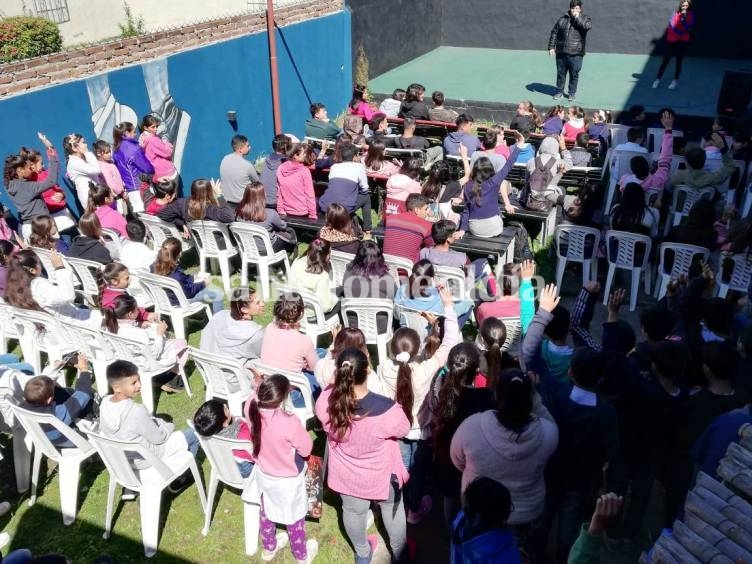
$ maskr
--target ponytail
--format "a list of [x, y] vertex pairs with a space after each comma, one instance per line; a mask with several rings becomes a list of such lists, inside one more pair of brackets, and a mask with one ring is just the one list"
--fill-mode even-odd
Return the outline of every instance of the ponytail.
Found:
[[107, 203], [106, 200], [111, 196], [110, 189], [108, 186], [101, 184], [97, 184], [93, 182], [89, 182], [89, 194], [86, 209], [87, 214], [95, 212], [97, 208]]
[[162, 244], [158, 252], [154, 265], [154, 273], [159, 275], [166, 276], [170, 274], [176, 269], [180, 255], [182, 251], [182, 244], [176, 237], [168, 237]]
[[441, 385], [438, 395], [438, 401], [434, 413], [433, 427], [435, 440], [439, 440], [440, 436], [449, 423], [453, 420], [457, 412], [460, 398], [464, 386], [470, 386], [478, 372], [480, 357], [479, 351], [475, 345], [468, 343], [459, 343], [450, 350], [447, 360], [446, 371], [441, 380]]
[[106, 265], [100, 270], [97, 271], [96, 275], [96, 279], [99, 290], [98, 299], [98, 304], [101, 308], [103, 297], [103, 293], [106, 287], [111, 284], [124, 272], [129, 272], [126, 266], [119, 262], [111, 262]]
[[429, 327], [428, 332], [424, 341], [423, 354], [424, 359], [432, 358], [441, 345], [442, 340], [439, 320], [437, 319], [431, 323]]
[[328, 409], [330, 433], [337, 442], [342, 442], [353, 421], [357, 403], [354, 392], [354, 386], [363, 384], [367, 379], [369, 368], [368, 358], [362, 350], [354, 347], [350, 347], [343, 350], [336, 359], [335, 379], [328, 402]]
[[496, 384], [501, 373], [502, 369], [502, 352], [498, 343], [494, 342], [485, 353], [485, 357], [487, 366], [487, 371], [486, 375], [487, 381], [486, 387], [492, 390], [496, 389]]
[[414, 420], [412, 412], [414, 403], [414, 394], [412, 382], [412, 370], [408, 363], [415, 358], [420, 346], [420, 341], [417, 332], [412, 329], [402, 327], [395, 332], [390, 345], [391, 353], [394, 358], [394, 362], [398, 364], [398, 370], [395, 395], [395, 399], [401, 406], [412, 426]]
[[528, 375], [519, 369], [512, 368], [503, 371], [497, 383], [496, 390], [496, 397], [497, 407], [496, 414], [499, 424], [505, 428], [519, 434], [523, 432], [528, 424], [533, 420], [532, 412], [533, 402], [533, 385]]
[[118, 320], [123, 319], [129, 314], [137, 311], [138, 305], [134, 297], [128, 294], [121, 294], [115, 298], [112, 307], [102, 308], [103, 320], [102, 327], [111, 333], [118, 334]]
[[262, 421], [260, 409], [277, 409], [286, 399], [289, 394], [291, 386], [289, 380], [284, 376], [278, 374], [274, 374], [269, 376], [259, 385], [256, 396], [251, 398], [246, 405], [246, 413], [247, 421], [251, 429], [251, 440], [253, 447], [253, 456], [257, 458], [261, 445]]
[[108, 332], [114, 334], [118, 334], [118, 326], [117, 317], [114, 309], [110, 307], [106, 308], [102, 308], [101, 311], [103, 320], [102, 321], [102, 328]]
[[252, 456], [257, 457], [260, 450], [261, 442], [261, 432], [262, 424], [260, 410], [256, 398], [251, 398], [248, 403], [246, 413], [249, 425], [252, 430], [251, 435], [251, 440], [253, 448]]

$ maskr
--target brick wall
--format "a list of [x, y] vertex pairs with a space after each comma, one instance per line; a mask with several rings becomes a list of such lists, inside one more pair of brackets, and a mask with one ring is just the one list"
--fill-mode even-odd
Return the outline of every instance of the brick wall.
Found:
[[[53, 84], [84, 78], [90, 75], [125, 66], [139, 63], [185, 50], [267, 30], [264, 13], [227, 17], [136, 37], [114, 40], [106, 43], [0, 65], [0, 97], [22, 93]], [[277, 26], [283, 26], [333, 13], [342, 10], [342, 0], [316, 0], [274, 10]]]

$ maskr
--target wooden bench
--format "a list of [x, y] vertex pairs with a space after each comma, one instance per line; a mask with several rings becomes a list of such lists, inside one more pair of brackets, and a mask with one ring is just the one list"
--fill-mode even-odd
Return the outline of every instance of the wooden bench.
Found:
[[[415, 135], [423, 137], [435, 142], [443, 143], [443, 140], [449, 133], [457, 130], [456, 124], [452, 123], [440, 122], [428, 120], [416, 120], [416, 126]], [[386, 118], [393, 133], [402, 133], [404, 120], [403, 118]]]

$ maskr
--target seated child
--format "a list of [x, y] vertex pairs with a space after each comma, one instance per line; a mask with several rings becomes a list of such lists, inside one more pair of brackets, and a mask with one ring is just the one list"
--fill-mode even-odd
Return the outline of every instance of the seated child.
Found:
[[512, 509], [511, 495], [505, 486], [493, 479], [483, 477], [478, 478], [468, 485], [462, 497], [462, 509], [458, 514], [452, 526], [451, 545], [451, 563], [456, 564], [468, 564], [479, 562], [517, 564], [522, 562], [512, 531], [506, 525]]
[[[35, 376], [28, 380], [24, 387], [25, 408], [42, 413], [51, 413], [67, 425], [73, 427], [77, 419], [89, 412], [91, 408], [92, 398], [92, 375], [89, 369], [88, 360], [84, 354], [79, 353], [77, 363], [78, 374], [74, 390], [56, 390], [55, 382], [48, 376]], [[50, 441], [58, 447], [74, 447], [75, 445], [58, 430], [50, 427], [45, 432]]]
[[402, 103], [405, 99], [406, 91], [398, 88], [393, 91], [392, 96], [384, 99], [379, 106], [379, 112], [383, 113], [388, 117], [397, 117]]
[[519, 368], [519, 364], [507, 351], [502, 349], [507, 339], [507, 327], [501, 319], [494, 317], [488, 317], [480, 324], [475, 343], [476, 347], [481, 351], [479, 362], [479, 371], [473, 381], [473, 386], [477, 388], [487, 388], [494, 390], [502, 371], [508, 368]]
[[[127, 293], [131, 280], [129, 269], [120, 262], [113, 262], [104, 266], [102, 270], [97, 273], [97, 280], [100, 289], [99, 302], [100, 308], [108, 308], [113, 307], [116, 298]], [[139, 307], [136, 321], [139, 326], [146, 324], [147, 327], [149, 322], [156, 321], [160, 318], [156, 313], [148, 312], [144, 307]]]
[[[134, 401], [141, 388], [137, 365], [125, 360], [117, 360], [107, 367], [107, 380], [114, 393], [103, 398], [100, 407], [100, 430], [104, 434], [123, 441], [138, 442], [153, 452], [169, 467], [177, 463], [182, 463], [183, 457], [178, 456], [188, 451], [195, 457], [199, 444], [195, 433], [189, 429], [175, 431], [173, 423], [151, 416], [145, 406]], [[189, 483], [189, 474], [185, 473], [168, 487], [171, 492], [176, 493]], [[148, 467], [142, 458], [137, 458], [132, 461], [133, 467], [140, 470]]]
[[156, 258], [157, 252], [149, 247], [144, 243], [146, 236], [146, 229], [143, 223], [139, 219], [134, 219], [127, 222], [126, 229], [128, 239], [123, 240], [122, 245], [122, 254], [120, 261], [127, 267], [130, 272], [136, 273], [140, 271], [148, 272], [150, 267], [154, 262]]
[[570, 152], [572, 158], [573, 166], [578, 167], [589, 167], [592, 161], [592, 155], [589, 151], [588, 148], [590, 137], [587, 133], [582, 132], [577, 135], [575, 145]]
[[[195, 431], [200, 435], [206, 437], [216, 436], [233, 439], [249, 441], [248, 447], [252, 449], [250, 428], [243, 418], [231, 415], [226, 403], [217, 399], [210, 399], [201, 405], [195, 414], [193, 420]], [[244, 478], [249, 477], [254, 465], [253, 458], [249, 450], [234, 449], [232, 452], [240, 474]]]
[[144, 190], [143, 197], [146, 213], [153, 215], [157, 215], [169, 203], [176, 199], [177, 195], [177, 184], [176, 180], [163, 179], [163, 180], [153, 183], [151, 190]]
[[567, 120], [564, 124], [561, 132], [565, 139], [573, 141], [581, 133], [585, 132], [587, 125], [584, 110], [578, 106], [573, 106], [568, 109]]

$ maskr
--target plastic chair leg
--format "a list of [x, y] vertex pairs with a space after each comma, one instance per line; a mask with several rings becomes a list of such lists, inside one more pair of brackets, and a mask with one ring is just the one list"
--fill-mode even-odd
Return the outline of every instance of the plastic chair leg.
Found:
[[223, 282], [223, 286], [225, 293], [229, 294], [231, 290], [230, 277], [230, 266], [229, 259], [226, 255], [222, 255], [217, 259], [219, 264], [219, 268]]
[[116, 490], [118, 486], [117, 482], [110, 476], [108, 487], [108, 493], [105, 520], [105, 529], [103, 535], [103, 539], [108, 539], [111, 532], [112, 521], [114, 506], [114, 498]]
[[186, 339], [184, 322], [184, 318], [178, 313], [170, 313], [173, 329], [176, 339]]
[[70, 525], [75, 521], [77, 509], [78, 487], [81, 459], [77, 457], [62, 457], [58, 464], [58, 473], [60, 492], [61, 508], [64, 525]]
[[640, 278], [641, 270], [633, 270], [632, 273], [631, 287], [630, 298], [630, 311], [635, 311], [636, 307], [640, 283]]
[[269, 264], [265, 262], [259, 262], [257, 266], [259, 283], [261, 287], [263, 299], [267, 302], [270, 298], [270, 292], [269, 269]]
[[245, 551], [247, 555], [252, 556], [258, 551], [258, 541], [260, 521], [260, 506], [255, 504], [245, 503], [244, 501], [244, 513]]
[[387, 337], [379, 335], [377, 338], [377, 347], [379, 358], [379, 362], [385, 362], [388, 357], [386, 347]]
[[585, 284], [591, 280], [591, 259], [585, 259], [582, 263], [582, 285], [585, 286]]
[[207, 510], [207, 500], [205, 490], [203, 484], [202, 478], [197, 465], [195, 458], [191, 457], [189, 464], [189, 468], [194, 478], [195, 483], [200, 503], [203, 511], [206, 512]]
[[562, 257], [558, 257], [556, 265], [556, 284], [561, 291], [564, 272], [566, 267], [567, 259]]
[[35, 448], [34, 450], [32, 470], [31, 479], [31, 496], [28, 503], [29, 506], [33, 506], [35, 504], [37, 496], [37, 488], [39, 476], [41, 461], [43, 454], [39, 449]]
[[20, 425], [16, 424], [13, 430], [13, 455], [17, 489], [20, 494], [29, 490], [31, 474], [31, 461], [32, 447], [24, 429]]
[[148, 559], [156, 554], [158, 545], [160, 512], [161, 506], [162, 489], [150, 487], [142, 489], [139, 500], [142, 540], [145, 555]]
[[151, 377], [141, 376], [142, 380], [141, 385], [141, 391], [142, 403], [147, 409], [150, 414], [153, 414], [155, 408], [154, 404], [154, 400], [153, 383]]
[[609, 263], [606, 284], [604, 288], [604, 305], [608, 305], [608, 301], [610, 294], [614, 276], [615, 272], [615, 266], [613, 263]]
[[207, 502], [205, 514], [204, 525], [202, 531], [202, 535], [207, 536], [209, 531], [214, 504], [214, 500], [216, 493], [218, 484], [218, 480], [214, 468], [211, 471], [207, 493]]

